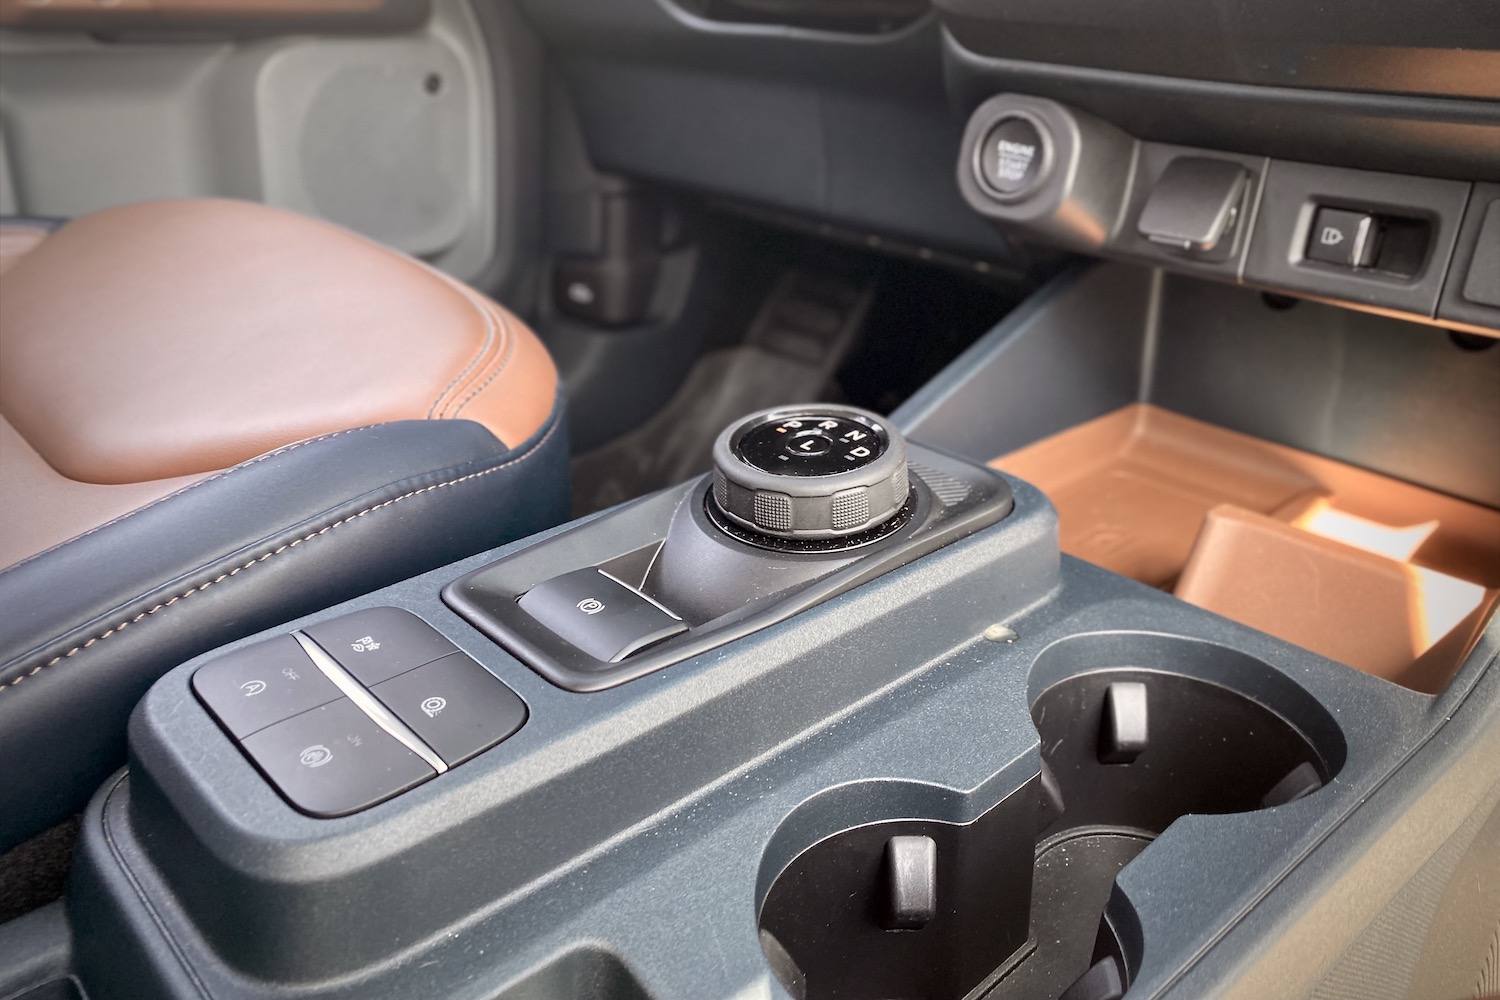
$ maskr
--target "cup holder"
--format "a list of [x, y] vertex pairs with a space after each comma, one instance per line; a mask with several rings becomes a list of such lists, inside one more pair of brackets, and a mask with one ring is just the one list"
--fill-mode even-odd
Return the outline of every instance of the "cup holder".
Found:
[[[809, 799], [782, 825], [763, 862], [760, 926], [763, 949], [777, 978], [797, 1000], [957, 1000], [970, 995], [992, 1000], [1109, 1000], [1123, 995], [1141, 952], [1133, 912], [1113, 884], [1117, 873], [1181, 815], [1243, 812], [1283, 805], [1317, 792], [1343, 766], [1344, 744], [1338, 725], [1318, 701], [1273, 667], [1233, 649], [1179, 637], [1129, 633], [1102, 633], [1071, 637], [1048, 648], [1031, 668], [1031, 713], [1040, 741], [1040, 772], [970, 823], [954, 821], [954, 808], [921, 808], [900, 783], [872, 782]], [[838, 797], [862, 803], [837, 825]], [[886, 795], [884, 814], [872, 818], [870, 801]]]

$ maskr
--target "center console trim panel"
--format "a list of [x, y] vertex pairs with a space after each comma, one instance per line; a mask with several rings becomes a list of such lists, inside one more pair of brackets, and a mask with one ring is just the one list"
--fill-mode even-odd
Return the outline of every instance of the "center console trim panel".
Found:
[[[488, 757], [358, 816], [318, 822], [293, 815], [270, 794], [244, 796], [244, 783], [217, 765], [237, 756], [208, 718], [196, 723], [180, 710], [191, 697], [181, 670], [156, 690], [136, 720], [133, 773], [97, 798], [85, 823], [84, 872], [75, 891], [93, 934], [114, 934], [113, 960], [123, 972], [125, 940], [198, 983], [208, 995], [265, 996], [294, 982], [323, 981], [333, 998], [439, 993], [462, 982], [502, 998], [592, 941], [622, 956], [642, 993], [664, 997], [727, 997], [731, 983], [766, 975], [752, 916], [779, 862], [763, 851], [785, 858], [848, 826], [907, 814], [966, 824], [1034, 778], [1038, 764], [1025, 674], [1058, 641], [1083, 634], [1182, 636], [1248, 653], [1272, 667], [1267, 679], [1301, 690], [1340, 721], [1347, 747], [1345, 767], [1316, 795], [1266, 812], [1182, 818], [1121, 874], [1120, 884], [1149, 943], [1132, 981], [1150, 993], [1176, 980], [1248, 913], [1250, 905], [1300, 866], [1465, 699], [1496, 652], [1493, 634], [1445, 696], [1422, 697], [1343, 668], [1074, 560], [1064, 560], [1060, 589], [1007, 616], [1019, 638], [1008, 644], [965, 637], [861, 700], [773, 743], [707, 783], [692, 760], [660, 751], [688, 745], [681, 730], [654, 751], [622, 744], [631, 715], [657, 713], [681, 697], [734, 690], [732, 661], [686, 666], [585, 699], [557, 689], [500, 655], [489, 658], [534, 707], [533, 723]], [[788, 705], [838, 681], [850, 659], [870, 669], [901, 657], [875, 652], [897, 622], [873, 617], [856, 649], [814, 642], [818, 670], [777, 671]], [[367, 922], [354, 943], [297, 915], [359, 905], [354, 885], [373, 864], [380, 899], [394, 890], [380, 870], [405, 867], [413, 904]], [[569, 723], [547, 735], [610, 745], [612, 778], [544, 752], [537, 738], [567, 705], [574, 706]], [[535, 790], [567, 804], [594, 787], [593, 810], [570, 809], [572, 829], [529, 794], [500, 811], [459, 807], [544, 775]], [[787, 631], [733, 657], [741, 664], [807, 647]], [[841, 789], [811, 824], [784, 825], [797, 804], [828, 789]], [[636, 805], [639, 817], [598, 842], [611, 803]], [[682, 948], [713, 949], [711, 925], [723, 963], [681, 962]], [[200, 800], [205, 766], [221, 781], [221, 808]], [[463, 628], [429, 603], [414, 609], [457, 638]], [[378, 856], [348, 857], [352, 835], [382, 845]], [[1211, 884], [1169, 875], [1183, 865], [1217, 872]], [[111, 974], [98, 956], [84, 960], [88, 981], [106, 983]], [[256, 944], [239, 934], [247, 920], [264, 920], [268, 939]], [[798, 623], [819, 629], [844, 616], [830, 607]], [[902, 570], [878, 588], [889, 598], [909, 589]], [[950, 569], [972, 562], [987, 545], [974, 538]], [[223, 915], [222, 898], [237, 881], [238, 913]], [[721, 745], [738, 729], [714, 712]], [[1028, 516], [1038, 495], [1018, 487], [1018, 500]], [[694, 901], [692, 907], [662, 908], [663, 894]], [[766, 705], [753, 714], [757, 728], [776, 718]], [[200, 852], [185, 842], [213, 845], [207, 871]], [[245, 972], [269, 983], [244, 993]], [[494, 830], [506, 829], [506, 850], [498, 853]], [[477, 940], [504, 941], [506, 947], [475, 949]], [[1063, 676], [1050, 668], [1030, 688]], [[1207, 678], [1242, 688], [1243, 677]], [[452, 889], [478, 879], [480, 893]], [[906, 614], [935, 607], [921, 598]], [[176, 986], [163, 996], [194, 995]]]

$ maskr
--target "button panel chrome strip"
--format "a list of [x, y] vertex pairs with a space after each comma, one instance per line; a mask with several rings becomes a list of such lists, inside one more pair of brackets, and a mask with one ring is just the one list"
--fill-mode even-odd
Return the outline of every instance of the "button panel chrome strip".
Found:
[[440, 774], [448, 770], [447, 764], [429, 746], [398, 718], [391, 713], [358, 681], [312, 639], [300, 630], [291, 633], [306, 654], [324, 675], [380, 728], [420, 757]]

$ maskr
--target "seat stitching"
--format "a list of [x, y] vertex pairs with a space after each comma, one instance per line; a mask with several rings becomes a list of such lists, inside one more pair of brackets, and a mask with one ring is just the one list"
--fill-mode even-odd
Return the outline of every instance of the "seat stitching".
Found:
[[499, 318], [508, 335], [508, 349], [498, 366], [481, 384], [462, 400], [452, 413], [454, 418], [471, 402], [487, 388], [508, 367], [515, 355], [518, 338], [511, 334], [508, 320], [504, 315], [497, 312]]
[[338, 226], [345, 235], [404, 263], [414, 266], [458, 292], [484, 317], [486, 324], [486, 338], [475, 357], [448, 385], [434, 401], [427, 413], [427, 419], [434, 419], [436, 411], [444, 396], [458, 385], [483, 359], [488, 352], [495, 333], [495, 323], [481, 302], [481, 297], [468, 286], [431, 265], [412, 257], [367, 236]]
[[315, 531], [277, 547], [209, 581], [194, 587], [131, 618], [12, 679], [0, 686], [0, 693], [4, 693], [28, 678], [75, 655], [134, 624], [191, 596], [266, 561], [274, 556], [320, 537], [341, 526], [410, 498], [480, 478], [520, 463], [536, 454], [557, 429], [559, 422], [554, 421], [552, 427], [524, 454], [499, 465], [451, 480], [418, 489], [372, 506], [327, 525]]
[[10, 565], [0, 569], [1, 576], [94, 533], [210, 483], [224, 478], [238, 471], [305, 446], [326, 441], [339, 436], [369, 429], [380, 425], [370, 424], [303, 440], [277, 449], [203, 478], [127, 512]]
[[475, 369], [489, 352], [496, 335], [496, 325], [493, 317], [480, 301], [465, 287], [456, 282], [448, 281], [452, 289], [458, 292], [473, 309], [480, 314], [486, 328], [486, 336], [474, 358], [443, 388], [429, 408], [426, 418], [434, 419], [440, 403], [452, 391]]
[[[415, 267], [429, 276], [457, 291], [484, 316], [484, 312], [473, 299], [470, 288], [429, 264], [414, 258], [367, 236], [339, 226], [344, 235], [399, 261], [406, 265]], [[426, 419], [433, 419], [434, 412], [445, 394], [455, 387], [483, 358], [488, 351], [494, 335], [494, 325], [486, 315], [486, 339], [472, 361], [457, 374], [429, 408]]]

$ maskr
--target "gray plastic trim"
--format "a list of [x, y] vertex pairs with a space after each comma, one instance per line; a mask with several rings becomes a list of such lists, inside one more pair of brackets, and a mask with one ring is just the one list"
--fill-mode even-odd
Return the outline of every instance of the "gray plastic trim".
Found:
[[1500, 309], [1470, 301], [1463, 293], [1477, 251], [1480, 229], [1490, 205], [1500, 199], [1500, 184], [1474, 184], [1462, 226], [1459, 231], [1449, 272], [1438, 304], [1437, 318], [1448, 325], [1491, 335], [1500, 335]]
[[[769, 551], [730, 536], [710, 521], [705, 508], [712, 485], [708, 476], [637, 501], [581, 524], [556, 539], [464, 575], [443, 588], [443, 600], [463, 618], [555, 684], [575, 692], [599, 692], [714, 651], [756, 633], [782, 625], [789, 619], [1007, 519], [1015, 504], [1004, 477], [918, 445], [912, 446], [915, 511], [895, 531], [866, 545], [850, 549], [796, 553]], [[562, 639], [518, 607], [517, 600], [533, 586], [566, 572], [626, 558], [659, 546], [639, 588], [691, 629], [616, 663], [603, 663]], [[965, 489], [950, 504], [923, 477], [942, 478]]]
[[1500, 160], [1494, 153], [1500, 138], [1500, 102], [1280, 86], [1213, 82], [1189, 78], [1073, 66], [1057, 61], [1033, 61], [986, 57], [967, 50], [944, 29], [943, 47], [950, 92], [961, 111], [968, 112], [996, 93], [1008, 91], [1050, 98], [1097, 116], [1142, 139], [1182, 145], [1461, 180], [1500, 180]]
[[[1256, 284], [1433, 318], [1469, 193], [1469, 184], [1273, 160], [1267, 173], [1261, 205], [1245, 268], [1245, 281]], [[1316, 208], [1325, 206], [1420, 219], [1432, 225], [1426, 258], [1419, 272], [1409, 278], [1368, 269], [1348, 269], [1307, 260], [1304, 255]]]
[[1149, 271], [1120, 265], [1077, 265], [1061, 274], [1031, 296], [897, 410], [889, 419], [911, 439], [927, 441], [982, 462], [1058, 431], [1112, 411], [1138, 399], [1153, 301]]

